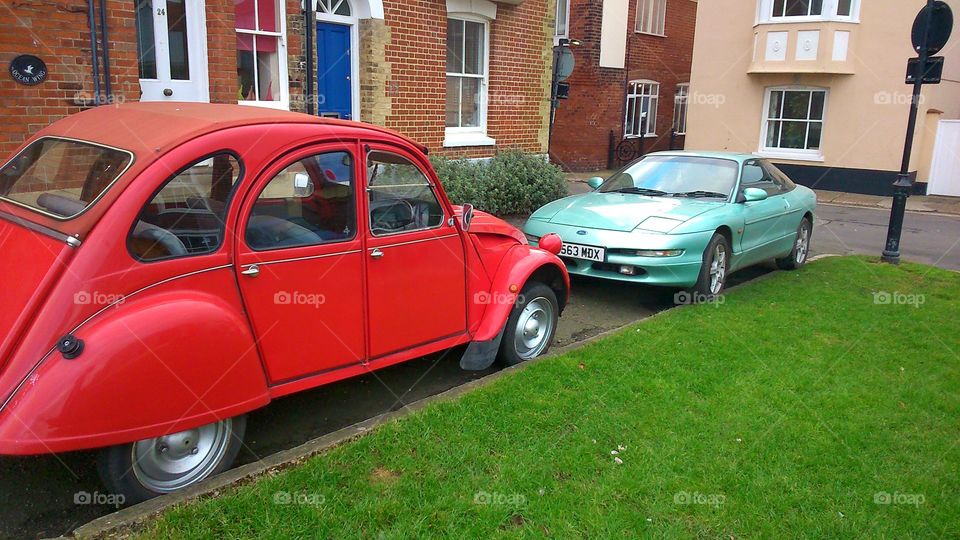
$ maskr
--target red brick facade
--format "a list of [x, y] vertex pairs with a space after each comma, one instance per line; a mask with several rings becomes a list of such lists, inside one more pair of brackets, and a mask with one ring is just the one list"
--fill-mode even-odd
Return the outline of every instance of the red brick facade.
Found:
[[[610, 154], [610, 132], [614, 133], [614, 145], [623, 140], [627, 86], [630, 80], [651, 80], [659, 83], [659, 105], [657, 111], [656, 138], [644, 138], [644, 152], [669, 149], [674, 112], [674, 95], [677, 84], [689, 83], [691, 67], [697, 4], [696, 0], [667, 0], [664, 37], [635, 32], [638, 0], [629, 0], [625, 69], [600, 67], [600, 47], [602, 28], [603, 0], [571, 0], [570, 37], [581, 41], [581, 46], [572, 48], [576, 59], [576, 68], [568, 81], [571, 87], [569, 99], [560, 101], [550, 143], [551, 159], [566, 169], [574, 171], [589, 171], [607, 168]], [[675, 142], [676, 149], [682, 147], [684, 139], [681, 135]], [[619, 164], [614, 157], [614, 168]]]
[[[518, 5], [498, 3], [496, 19], [490, 21], [490, 39], [487, 135], [497, 140], [496, 146], [443, 148], [446, 98], [446, 0], [384, 0], [384, 20], [359, 20], [360, 118], [398, 130], [429, 146], [434, 152], [452, 156], [489, 157], [499, 149], [516, 148], [535, 153], [546, 153], [546, 143], [554, 0], [525, 0]], [[0, 37], [0, 112], [5, 119], [0, 128], [0, 159], [4, 158], [32, 133], [63, 116], [78, 112], [92, 101], [94, 90], [86, 0], [12, 0], [6, 7], [11, 15], [4, 20]], [[226, 0], [206, 0], [207, 63], [210, 102], [233, 103], [237, 101], [237, 62], [234, 2]], [[112, 101], [136, 101], [140, 99], [134, 2], [106, 0]], [[304, 26], [300, 0], [287, 0], [286, 5], [288, 78], [291, 110], [305, 111]], [[8, 63], [19, 54], [33, 54], [42, 58], [48, 66], [48, 80], [34, 87], [18, 84], [8, 76]], [[385, 41], [379, 49], [373, 44], [378, 38]]]

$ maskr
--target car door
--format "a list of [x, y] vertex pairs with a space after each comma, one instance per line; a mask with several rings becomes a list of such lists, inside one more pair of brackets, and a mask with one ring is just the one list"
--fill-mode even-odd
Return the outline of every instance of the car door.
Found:
[[[782, 254], [780, 246], [784, 234], [787, 203], [779, 186], [764, 168], [759, 160], [751, 160], [744, 163], [738, 193], [738, 201], [741, 205], [744, 228], [741, 239], [742, 261], [746, 265], [765, 260]], [[768, 197], [761, 201], [744, 201], [743, 191], [748, 188], [758, 188], [767, 192]]]
[[329, 144], [291, 153], [266, 170], [257, 180], [244, 202], [241, 211], [237, 253], [238, 281], [271, 383], [275, 384], [366, 361], [362, 235], [359, 231], [358, 202], [362, 182], [358, 182], [357, 146], [350, 144]]
[[365, 164], [367, 229], [366, 261], [369, 328], [369, 352], [371, 359], [466, 332], [466, 272], [463, 242], [449, 209], [441, 204], [429, 175], [411, 153], [396, 147], [370, 144], [367, 148]]

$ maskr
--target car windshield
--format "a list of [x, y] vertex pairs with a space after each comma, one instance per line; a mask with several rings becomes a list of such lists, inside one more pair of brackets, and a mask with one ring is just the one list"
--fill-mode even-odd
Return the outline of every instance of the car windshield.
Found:
[[670, 155], [650, 155], [628, 166], [605, 181], [599, 189], [600, 193], [619, 192], [659, 196], [680, 196], [696, 198], [728, 198], [734, 187], [737, 179], [738, 165], [736, 161], [725, 159], [694, 156]]
[[0, 198], [13, 202], [59, 219], [70, 219], [80, 214], [96, 202], [127, 168], [132, 160], [132, 153], [80, 141], [52, 138], [44, 138], [33, 142], [0, 170]]

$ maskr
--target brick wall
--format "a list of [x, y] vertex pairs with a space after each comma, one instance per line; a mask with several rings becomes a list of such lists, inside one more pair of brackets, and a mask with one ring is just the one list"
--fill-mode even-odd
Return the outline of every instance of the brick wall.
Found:
[[[526, 0], [519, 6], [498, 3], [498, 17], [491, 25], [488, 135], [497, 140], [497, 147], [444, 149], [446, 26], [445, 0], [386, 0], [384, 20], [361, 20], [359, 30], [361, 119], [395, 129], [427, 145], [434, 152], [451, 156], [486, 157], [503, 148], [518, 148], [529, 152], [546, 153], [554, 0]], [[31, 134], [62, 117], [82, 110], [94, 95], [86, 0], [11, 0], [5, 7], [13, 14], [0, 25], [0, 113], [6, 119], [0, 126], [0, 154], [7, 155]], [[206, 0], [206, 19], [210, 101], [235, 104], [237, 96], [235, 6], [231, 0]], [[130, 0], [107, 0], [112, 90], [109, 101], [136, 101], [140, 99], [134, 5]], [[305, 111], [304, 78], [316, 75], [304, 73], [304, 23], [299, 0], [286, 0], [288, 60], [291, 110]], [[38, 55], [48, 64], [49, 80], [33, 88], [14, 83], [6, 73], [10, 59], [25, 53]]]
[[[83, 109], [83, 103], [92, 101], [94, 94], [91, 65], [90, 34], [87, 19], [87, 4], [85, 0], [13, 0], [3, 6], [6, 12], [0, 33], [0, 114], [5, 119], [0, 125], [0, 153], [4, 157], [18, 147], [27, 137], [54, 121]], [[139, 92], [133, 11], [123, 3], [111, 1], [106, 3], [110, 43], [112, 96], [102, 96], [114, 100], [139, 99]], [[37, 86], [24, 86], [13, 81], [9, 75], [9, 62], [20, 54], [30, 54], [40, 57], [48, 66], [48, 79]], [[102, 43], [98, 43], [98, 49], [102, 50]]]
[[[631, 0], [628, 11], [626, 69], [600, 68], [599, 63], [603, 0], [571, 0], [570, 37], [581, 40], [582, 46], [573, 48], [577, 66], [568, 81], [571, 85], [570, 99], [560, 102], [550, 146], [551, 159], [566, 169], [576, 171], [600, 170], [608, 167], [609, 135], [613, 130], [617, 143], [623, 138], [626, 92], [629, 80], [646, 79], [660, 82], [656, 129], [658, 138], [647, 138], [644, 142], [646, 152], [668, 149], [674, 110], [674, 94], [677, 84], [689, 82], [697, 4], [694, 0], [668, 0], [664, 37], [635, 33], [637, 0]], [[681, 136], [677, 141], [678, 148], [683, 142]]]

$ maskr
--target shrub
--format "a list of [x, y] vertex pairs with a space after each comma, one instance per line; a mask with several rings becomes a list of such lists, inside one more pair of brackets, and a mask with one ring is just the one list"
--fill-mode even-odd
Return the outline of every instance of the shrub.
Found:
[[432, 157], [431, 160], [448, 196], [454, 204], [472, 203], [475, 208], [501, 216], [510, 215], [530, 214], [542, 205], [567, 195], [567, 183], [562, 171], [539, 156], [523, 153], [519, 151], [506, 151], [499, 153], [487, 162], [464, 160], [453, 160], [441, 157]]

